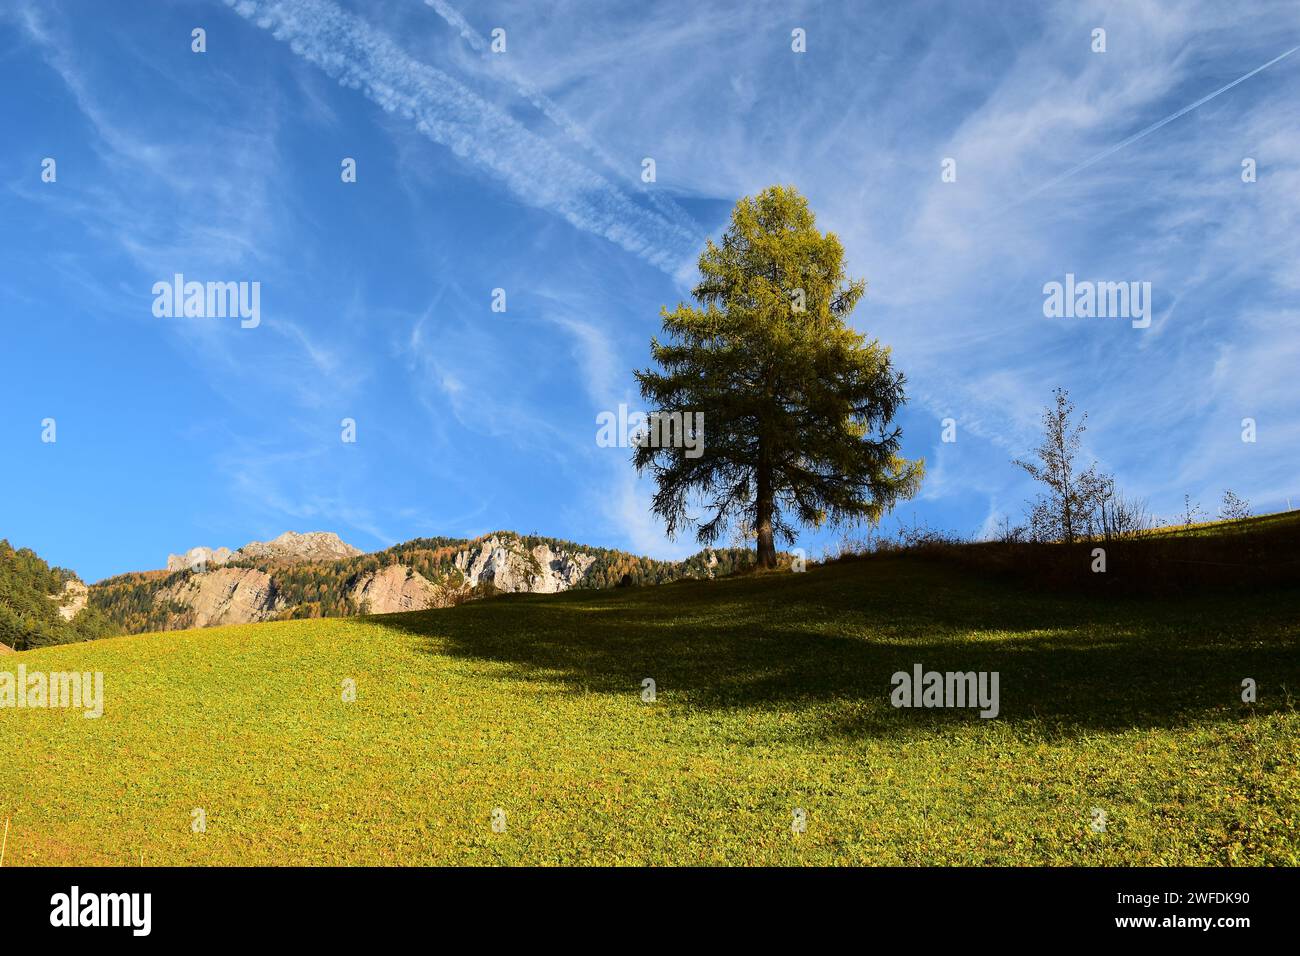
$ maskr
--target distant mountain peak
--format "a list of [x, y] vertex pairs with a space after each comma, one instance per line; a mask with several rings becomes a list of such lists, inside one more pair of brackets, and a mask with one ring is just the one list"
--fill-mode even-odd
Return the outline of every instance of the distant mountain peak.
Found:
[[268, 542], [252, 541], [233, 552], [226, 548], [195, 547], [181, 555], [173, 554], [168, 556], [167, 571], [175, 571], [190, 568], [220, 566], [233, 561], [248, 560], [276, 560], [290, 562], [328, 561], [358, 556], [366, 552], [345, 542], [334, 532], [316, 531], [302, 533], [287, 531]]
[[269, 542], [250, 542], [236, 553], [245, 558], [260, 558], [265, 557], [287, 560], [316, 561], [337, 559], [358, 556], [364, 553], [362, 550], [346, 543], [335, 533], [318, 531], [302, 533], [287, 531]]

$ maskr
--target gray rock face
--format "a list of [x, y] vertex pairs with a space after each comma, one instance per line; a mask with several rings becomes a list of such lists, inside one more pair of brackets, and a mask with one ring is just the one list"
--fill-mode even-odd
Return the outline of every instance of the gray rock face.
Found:
[[190, 569], [198, 571], [211, 567], [223, 565], [231, 559], [232, 552], [227, 548], [212, 549], [200, 546], [193, 548], [180, 555], [169, 555], [167, 561], [167, 571], [174, 571]]
[[270, 575], [257, 569], [230, 568], [216, 568], [203, 573], [196, 573], [157, 592], [153, 601], [160, 605], [181, 605], [193, 611], [193, 626], [199, 627], [267, 621], [285, 606], [276, 598]]
[[88, 587], [78, 579], [70, 579], [65, 582], [62, 593], [57, 596], [59, 603], [58, 612], [64, 621], [70, 621], [86, 606], [88, 599]]
[[454, 560], [455, 565], [465, 577], [468, 586], [474, 587], [487, 582], [506, 592], [554, 593], [565, 590], [578, 583], [595, 560], [595, 556], [576, 552], [553, 551], [548, 544], [537, 545], [529, 552], [519, 540], [495, 535], [459, 553]]
[[273, 559], [297, 562], [328, 561], [357, 556], [365, 552], [344, 542], [334, 532], [310, 532], [301, 534], [289, 531], [268, 542], [251, 542], [236, 552], [237, 559]]
[[195, 547], [181, 555], [168, 555], [167, 571], [190, 569], [200, 573], [208, 569], [243, 559], [262, 560], [278, 560], [292, 562], [327, 561], [362, 555], [361, 550], [344, 542], [334, 532], [310, 532], [301, 534], [289, 531], [268, 542], [253, 541], [233, 552], [226, 548]]
[[440, 588], [413, 570], [401, 565], [391, 565], [376, 572], [365, 575], [359, 580], [350, 593], [351, 600], [366, 613], [379, 614], [419, 610], [447, 605], [449, 599]]
[[350, 593], [351, 600], [371, 613], [391, 613], [449, 606], [461, 595], [482, 584], [490, 583], [504, 592], [554, 593], [568, 589], [578, 583], [595, 559], [593, 555], [555, 551], [543, 544], [527, 551], [517, 539], [495, 535], [459, 551], [452, 561], [465, 580], [458, 586], [435, 584], [404, 565], [393, 565], [362, 577]]

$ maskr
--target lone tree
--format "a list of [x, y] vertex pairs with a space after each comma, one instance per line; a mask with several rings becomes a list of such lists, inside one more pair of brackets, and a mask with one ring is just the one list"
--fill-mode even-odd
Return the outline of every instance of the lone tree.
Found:
[[914, 495], [923, 474], [923, 463], [900, 456], [901, 430], [890, 423], [905, 400], [903, 375], [891, 366], [889, 349], [857, 332], [845, 322], [867, 287], [863, 280], [846, 280], [843, 248], [834, 233], [821, 234], [806, 199], [793, 188], [776, 186], [738, 202], [719, 245], [709, 240], [698, 262], [702, 278], [691, 294], [699, 304], [661, 310], [665, 343], [652, 338], [651, 355], [662, 370], [636, 371], [642, 396], [651, 406], [650, 421], [703, 421], [703, 434], [688, 448], [682, 442], [640, 441], [633, 456], [639, 474], [649, 469], [658, 483], [652, 511], [664, 519], [671, 537], [684, 525], [693, 525], [702, 544], [712, 543], [733, 520], [757, 537], [757, 565], [768, 568], [776, 566], [775, 537], [793, 542], [796, 523], [808, 526], [878, 520], [899, 499]]

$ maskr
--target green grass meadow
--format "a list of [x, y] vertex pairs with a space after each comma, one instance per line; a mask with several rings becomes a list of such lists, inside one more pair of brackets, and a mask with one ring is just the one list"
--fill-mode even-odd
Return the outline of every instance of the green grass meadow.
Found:
[[[625, 590], [503, 597], [436, 611], [364, 618], [298, 621], [125, 637], [0, 657], [1, 670], [103, 671], [106, 713], [96, 721], [72, 711], [0, 709], [0, 816], [11, 819], [3, 865], [583, 864], [728, 865], [1060, 865], [1300, 864], [1300, 622], [1296, 592], [1101, 601], [1048, 595], [909, 555], [841, 562], [808, 570]], [[927, 669], [999, 671], [1001, 714], [990, 721], [973, 710], [893, 709], [890, 676], [919, 662]], [[1242, 703], [1241, 680], [1258, 680], [1259, 702]], [[207, 832], [192, 832], [193, 809], [206, 811]], [[657, 682], [657, 701], [642, 702], [644, 678]], [[806, 812], [806, 832], [793, 833], [794, 810]], [[357, 699], [344, 703], [342, 684], [356, 681]], [[1094, 807], [1105, 812], [1105, 832], [1092, 827]], [[491, 827], [497, 807], [505, 813], [505, 832]]]

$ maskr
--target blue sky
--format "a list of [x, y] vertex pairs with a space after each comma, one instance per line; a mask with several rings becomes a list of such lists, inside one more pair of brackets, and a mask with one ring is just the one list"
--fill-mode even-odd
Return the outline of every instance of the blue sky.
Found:
[[[421, 535], [471, 536], [504, 527], [668, 557], [697, 551], [693, 538], [666, 541], [623, 449], [596, 447], [596, 415], [637, 401], [631, 370], [646, 365], [660, 307], [687, 297], [704, 236], [720, 234], [734, 200], [778, 182], [796, 185], [845, 244], [850, 271], [870, 284], [853, 322], [890, 346], [911, 387], [902, 423], [906, 453], [929, 462], [924, 491], [895, 514], [970, 536], [1021, 512], [1032, 489], [1009, 462], [1034, 444], [1040, 410], [1060, 384], [1091, 414], [1086, 451], [1162, 516], [1179, 512], [1185, 491], [1212, 513], [1227, 486], [1266, 512], [1299, 502], [1300, 392], [1300, 52], [1083, 169], [1068, 171], [1300, 44], [1300, 5], [1289, 3], [487, 3], [462, 1], [14, 2], [0, 14], [0, 67], [6, 135], [0, 141], [4, 404], [0, 408], [0, 535], [88, 578], [163, 565], [168, 552], [270, 538], [285, 530], [332, 530], [367, 551]], [[1118, 319], [1045, 318], [1042, 286], [1069, 273], [1088, 280], [1151, 282], [1154, 311], [1149, 329]], [[261, 322], [153, 315], [153, 285], [173, 277], [261, 283]], [[815, 556], [838, 532], [800, 538]], [[341, 182], [342, 158], [357, 160], [357, 182]], [[1257, 420], [1257, 442], [1240, 440], [1244, 417]], [[655, 159], [657, 182], [641, 182], [642, 158]], [[957, 442], [940, 441], [945, 417], [957, 420]], [[792, 29], [806, 30], [807, 53], [791, 51]], [[492, 312], [492, 289], [506, 289], [507, 312]], [[206, 53], [191, 52], [193, 28], [206, 30]], [[341, 441], [342, 419], [355, 419], [357, 442]], [[494, 28], [506, 30], [506, 52], [488, 48]], [[44, 158], [56, 159], [57, 181], [42, 182]], [[44, 419], [56, 420], [57, 441], [41, 441]], [[942, 181], [943, 159], [956, 160], [956, 182]], [[1256, 182], [1241, 180], [1246, 157], [1256, 160]], [[1106, 30], [1106, 52], [1093, 52], [1094, 29]]]

